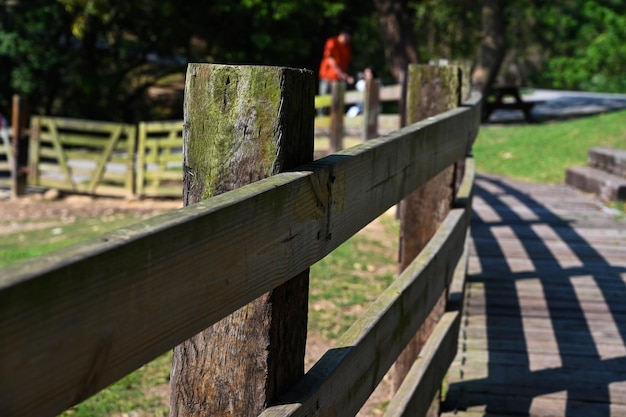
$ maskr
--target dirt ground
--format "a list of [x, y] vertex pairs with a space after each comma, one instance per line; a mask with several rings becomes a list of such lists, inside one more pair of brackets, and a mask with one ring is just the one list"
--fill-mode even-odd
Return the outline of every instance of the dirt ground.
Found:
[[133, 212], [148, 215], [161, 213], [182, 207], [182, 200], [168, 199], [127, 200], [118, 198], [107, 198], [78, 195], [72, 195], [51, 199], [45, 198], [43, 194], [30, 194], [14, 199], [0, 199], [0, 217], [3, 222], [11, 221], [18, 222], [27, 227], [28, 221], [46, 218], [55, 218], [74, 217], [78, 218], [103, 216], [123, 212]]
[[[101, 217], [123, 212], [140, 214], [149, 217], [182, 207], [182, 200], [174, 199], [156, 199], [128, 200], [117, 198], [107, 198], [78, 195], [56, 196], [33, 193], [16, 199], [0, 198], [0, 235], [38, 228], [51, 226], [50, 219], [62, 223], [68, 219], [75, 218]], [[390, 377], [388, 374], [358, 415], [362, 417], [382, 415], [381, 404], [390, 398], [391, 390]], [[305, 363], [307, 371], [332, 345], [315, 335], [309, 335], [307, 342], [307, 349]], [[169, 402], [169, 385], [155, 387], [152, 392], [163, 398], [164, 405]], [[368, 227], [374, 234], [378, 225], [374, 223]], [[141, 416], [141, 412], [136, 415]]]

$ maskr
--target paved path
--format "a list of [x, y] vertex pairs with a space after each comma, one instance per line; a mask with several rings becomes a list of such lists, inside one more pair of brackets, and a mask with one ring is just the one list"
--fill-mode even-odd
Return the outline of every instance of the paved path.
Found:
[[626, 416], [626, 225], [615, 222], [614, 215], [606, 211], [591, 198], [565, 186], [532, 185], [482, 174], [477, 178], [472, 225], [472, 244], [465, 308], [459, 343], [459, 352], [449, 374], [450, 389], [443, 409], [447, 416], [566, 416], [571, 417]]
[[[626, 109], [626, 94], [592, 93], [571, 91], [540, 89], [535, 89], [521, 98], [525, 101], [535, 101], [540, 102], [532, 108], [531, 114], [536, 121], [545, 121], [566, 118], [578, 117], [618, 110]], [[492, 114], [489, 120], [495, 123], [520, 122], [524, 122], [524, 116], [521, 110], [496, 110]]]

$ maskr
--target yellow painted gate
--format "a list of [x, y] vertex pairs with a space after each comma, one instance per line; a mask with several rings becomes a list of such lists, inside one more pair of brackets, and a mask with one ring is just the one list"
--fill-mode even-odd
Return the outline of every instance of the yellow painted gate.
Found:
[[97, 122], [75, 119], [53, 118], [36, 116], [31, 119], [31, 138], [29, 148], [29, 172], [28, 181], [29, 185], [48, 187], [70, 192], [129, 197], [133, 196], [134, 161], [136, 142], [136, 127], [132, 125], [106, 122]]

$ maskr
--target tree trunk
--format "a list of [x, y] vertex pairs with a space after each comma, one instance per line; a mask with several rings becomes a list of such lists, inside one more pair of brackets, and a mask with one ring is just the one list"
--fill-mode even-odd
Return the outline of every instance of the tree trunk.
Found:
[[414, 33], [411, 19], [408, 18], [409, 14], [406, 0], [374, 0], [375, 6], [378, 12], [380, 29], [383, 40], [385, 52], [390, 63], [392, 73], [397, 83], [401, 85], [402, 90], [398, 104], [398, 112], [400, 116], [400, 126], [406, 126], [406, 76], [408, 64], [418, 64], [417, 41]]
[[391, 66], [392, 73], [397, 82], [401, 84], [407, 68], [410, 63], [418, 63], [417, 42], [413, 29], [406, 0], [373, 0], [379, 16], [379, 24], [386, 54]]
[[485, 0], [482, 9], [482, 28], [481, 45], [479, 59], [472, 75], [472, 80], [473, 86], [484, 94], [488, 93], [495, 81], [502, 63], [505, 53], [505, 31], [504, 0]]

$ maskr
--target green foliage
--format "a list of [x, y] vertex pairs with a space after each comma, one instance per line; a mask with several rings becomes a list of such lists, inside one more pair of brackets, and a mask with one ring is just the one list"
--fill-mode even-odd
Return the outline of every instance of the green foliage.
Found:
[[566, 28], [566, 33], [573, 33], [576, 44], [568, 48], [566, 54], [553, 57], [548, 63], [546, 77], [552, 80], [554, 88], [575, 89], [591, 91], [626, 92], [626, 42], [626, 16], [624, 7], [613, 7], [614, 2], [584, 1], [578, 12], [577, 20], [570, 16], [560, 16], [560, 20], [556, 20], [556, 26]]
[[516, 0], [506, 3], [508, 25], [507, 29], [508, 61], [516, 65], [525, 85], [549, 88], [611, 92], [626, 92], [626, 77], [623, 69], [626, 65], [626, 47], [623, 41], [626, 35], [626, 2], [614, 0], [571, 0], [555, 2], [547, 2], [532, 0]]
[[588, 148], [599, 146], [624, 148], [626, 141], [626, 111], [622, 111], [568, 121], [531, 125], [481, 127], [473, 150], [477, 163], [478, 170], [522, 180], [541, 183], [564, 183], [565, 170], [569, 167], [586, 165]]
[[481, 22], [480, 15], [482, 2], [468, 2], [464, 0], [454, 0], [442, 2], [441, 0], [421, 0], [410, 2], [410, 6], [415, 14], [415, 31], [418, 35], [418, 46], [421, 62], [427, 62], [431, 60], [444, 59], [461, 60], [474, 59], [481, 28]]
[[[50, 90], [54, 88], [64, 65], [71, 59], [63, 49], [68, 41], [68, 32], [63, 29], [69, 22], [62, 10], [57, 4], [44, 1], [31, 1], [29, 5], [35, 7], [25, 7], [18, 12], [19, 7], [15, 6], [5, 15], [0, 27], [0, 61], [2, 65], [3, 79], [11, 85], [1, 86], [0, 105], [3, 109], [8, 107], [11, 94], [6, 94], [6, 90], [20, 91], [31, 96], [47, 97]], [[50, 102], [44, 99], [43, 106], [48, 106]]]
[[[229, 0], [177, 2], [173, 0], [147, 0], [139, 2], [119, 2], [111, 0], [24, 0], [0, 6], [0, 60], [3, 70], [0, 76], [0, 109], [7, 109], [12, 93], [21, 93], [33, 113], [104, 120], [135, 121], [151, 117], [147, 110], [148, 89], [173, 73], [184, 74], [187, 62], [216, 62], [276, 65], [317, 70], [325, 38], [336, 33], [342, 23], [351, 24], [355, 29], [355, 41], [368, 43], [362, 46], [355, 43], [355, 56], [366, 50], [367, 60], [354, 65], [382, 65], [384, 57], [372, 30], [376, 22], [372, 12], [373, 6], [356, 1], [318, 0]], [[182, 117], [181, 110], [169, 117]]]
[[[150, 0], [123, 2], [108, 0], [23, 0], [0, 4], [0, 110], [7, 111], [12, 94], [20, 92], [33, 113], [52, 115], [133, 122], [143, 119], [182, 117], [182, 105], [167, 103], [170, 110], [150, 106], [153, 100], [149, 93], [150, 86], [170, 82], [172, 74], [179, 74], [175, 84], [179, 89], [187, 62], [220, 62], [232, 64], [259, 64], [306, 68], [317, 71], [325, 39], [345, 24], [353, 28], [353, 63], [350, 70], [354, 75], [366, 66], [374, 66], [385, 82], [391, 78], [381, 39], [378, 17], [372, 2], [356, 0], [228, 0], [176, 2], [172, 0]], [[506, 2], [508, 60], [524, 68], [521, 75], [523, 84], [546, 87], [600, 91], [626, 92], [626, 42], [626, 3], [618, 0], [571, 0], [556, 2], [515, 0]], [[475, 60], [481, 33], [481, 2], [426, 0], [407, 0], [408, 18], [416, 31], [420, 63], [434, 59]]]

